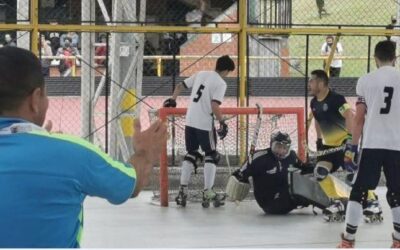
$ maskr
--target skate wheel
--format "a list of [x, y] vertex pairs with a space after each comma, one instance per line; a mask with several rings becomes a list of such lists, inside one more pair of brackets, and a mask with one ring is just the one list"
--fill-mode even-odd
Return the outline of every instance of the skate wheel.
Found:
[[209, 208], [210, 205], [209, 202], [202, 202], [202, 207], [205, 208]]
[[334, 216], [333, 219], [333, 221], [337, 222], [341, 219], [337, 216]]

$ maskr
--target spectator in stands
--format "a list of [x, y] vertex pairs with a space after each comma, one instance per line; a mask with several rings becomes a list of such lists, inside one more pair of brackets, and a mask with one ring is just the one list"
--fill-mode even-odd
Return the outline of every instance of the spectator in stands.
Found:
[[57, 52], [60, 47], [60, 33], [56, 32], [51, 32], [49, 35], [49, 40], [51, 44], [51, 47], [53, 55], [57, 53]]
[[[102, 34], [100, 37], [99, 42], [102, 45], [97, 46], [95, 50], [95, 55], [98, 56], [106, 56], [107, 54], [107, 46], [106, 41], [107, 43], [107, 38], [105, 34]], [[106, 61], [105, 57], [104, 59], [97, 59], [95, 60], [97, 65], [101, 66], [105, 66]]]
[[318, 13], [321, 20], [323, 14], [326, 15], [328, 15], [328, 13], [325, 8], [325, 0], [316, 0], [317, 7], [318, 9]]
[[[40, 46], [40, 57], [47, 56], [53, 56], [52, 50], [50, 46], [50, 41], [46, 40], [44, 35], [41, 35]], [[42, 70], [43, 76], [49, 76], [50, 67], [51, 63], [51, 59], [47, 58], [42, 58], [41, 61], [42, 66]]]
[[[46, 37], [51, 43], [52, 54], [55, 55], [60, 47], [60, 36], [61, 36], [59, 32], [48, 32], [47, 34], [46, 32]], [[51, 23], [49, 24], [54, 25], [58, 25], [58, 24], [57, 20], [54, 20], [49, 22]]]
[[[396, 16], [392, 16], [391, 19], [391, 23], [386, 26], [386, 29], [394, 29], [396, 24], [397, 24], [397, 20]], [[388, 40], [390, 40], [394, 42], [397, 42], [398, 41], [398, 37], [396, 36], [386, 36]]]
[[[66, 36], [64, 43], [64, 47], [60, 47], [57, 52], [56, 56], [66, 57], [75, 56], [79, 56], [80, 54], [77, 48], [76, 47], [72, 47], [72, 42], [71, 38], [67, 37]], [[71, 75], [72, 71], [72, 66], [74, 65], [75, 59], [73, 58], [65, 58], [67, 59], [62, 59], [60, 60], [59, 69], [60, 75], [64, 77], [69, 76]]]
[[4, 46], [11, 46], [16, 47], [17, 45], [15, 41], [16, 40], [12, 38], [10, 34], [6, 34], [5, 37], [5, 42]]
[[[205, 14], [205, 12], [207, 8], [207, 1], [205, 0], [199, 0], [197, 3], [197, 4], [196, 8], [189, 12], [185, 15], [185, 20], [188, 24], [188, 25], [193, 27], [204, 26], [206, 25]], [[188, 39], [190, 39], [193, 35], [188, 34]]]
[[[341, 72], [342, 64], [343, 64], [341, 59], [333, 59], [330, 65], [329, 72], [329, 77], [339, 77]], [[334, 38], [331, 34], [326, 37], [326, 42], [322, 45], [321, 50], [321, 55], [324, 56], [329, 56], [331, 52], [331, 46], [332, 48], [334, 42]], [[337, 42], [336, 48], [335, 51], [334, 56], [339, 56], [343, 54], [343, 48], [340, 42]], [[325, 66], [326, 60], [324, 60], [324, 64], [323, 66], [325, 70]]]
[[60, 39], [60, 43], [61, 47], [64, 47], [65, 43], [65, 39], [68, 38], [69, 38], [71, 42], [70, 43], [72, 47], [79, 48], [80, 40], [79, 35], [75, 32], [68, 32], [68, 33], [61, 35]]

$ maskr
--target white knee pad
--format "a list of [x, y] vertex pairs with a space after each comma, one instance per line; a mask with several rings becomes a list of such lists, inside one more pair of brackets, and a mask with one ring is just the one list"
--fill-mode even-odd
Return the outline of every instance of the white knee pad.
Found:
[[319, 163], [317, 163], [316, 167], [314, 169], [314, 175], [317, 180], [317, 181], [321, 181], [325, 179], [328, 175], [330, 173], [330, 169], [326, 165]]
[[250, 188], [250, 184], [248, 183], [241, 182], [234, 176], [230, 176], [226, 188], [226, 194], [231, 201], [241, 201], [246, 197], [249, 192]]

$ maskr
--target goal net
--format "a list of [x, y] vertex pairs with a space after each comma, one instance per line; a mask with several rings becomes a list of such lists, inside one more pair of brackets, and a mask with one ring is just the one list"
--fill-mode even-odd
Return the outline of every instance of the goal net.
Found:
[[[186, 108], [163, 108], [157, 111], [149, 111], [150, 119], [154, 119], [157, 114], [162, 119], [168, 121], [169, 138], [161, 156], [160, 167], [154, 176], [160, 177], [153, 179], [153, 185], [154, 200], [160, 200], [161, 206], [168, 206], [168, 201], [173, 201], [178, 193], [179, 189], [180, 175], [180, 167], [183, 159], [186, 153], [185, 146], [185, 138], [184, 133]], [[256, 124], [258, 110], [255, 108], [221, 108], [222, 112], [228, 119], [226, 122], [229, 128], [229, 132], [223, 143], [218, 138], [217, 149], [221, 156], [221, 160], [217, 166], [217, 170], [214, 188], [217, 192], [224, 192], [226, 184], [231, 172], [235, 171], [243, 162], [246, 159]], [[286, 132], [290, 135], [292, 142], [292, 149], [296, 151], [303, 160], [305, 156], [304, 146], [305, 138], [305, 131], [304, 108], [282, 107], [280, 108], [263, 108], [261, 126], [259, 130], [256, 149], [263, 149], [269, 147], [271, 134], [278, 131]], [[203, 162], [197, 170], [197, 173], [192, 175], [188, 188], [189, 189], [188, 202], [201, 201], [204, 180], [203, 173]], [[199, 150], [203, 155], [205, 153]], [[216, 123], [216, 127], [220, 126]]]

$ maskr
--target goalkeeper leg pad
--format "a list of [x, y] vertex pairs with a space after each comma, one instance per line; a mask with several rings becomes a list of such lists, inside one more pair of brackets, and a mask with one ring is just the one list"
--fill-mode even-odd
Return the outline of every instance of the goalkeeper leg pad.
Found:
[[311, 204], [317, 207], [322, 208], [329, 206], [330, 202], [329, 198], [322, 189], [317, 181], [313, 180], [313, 179], [296, 172], [290, 172], [289, 175], [290, 182], [289, 187], [290, 194], [294, 197], [300, 198], [302, 200], [307, 200]]
[[234, 176], [230, 176], [226, 188], [226, 193], [230, 201], [241, 201], [246, 197], [249, 192], [250, 188], [250, 184], [248, 183], [241, 182]]

